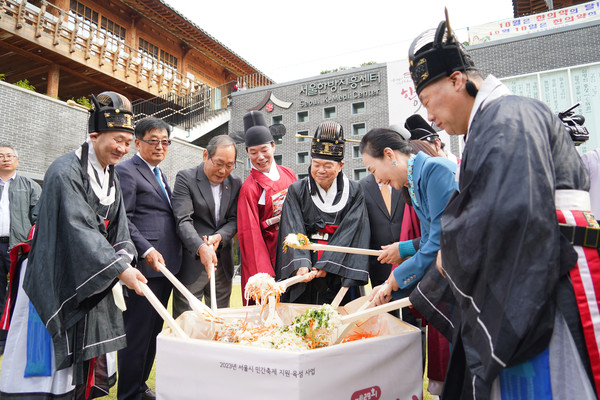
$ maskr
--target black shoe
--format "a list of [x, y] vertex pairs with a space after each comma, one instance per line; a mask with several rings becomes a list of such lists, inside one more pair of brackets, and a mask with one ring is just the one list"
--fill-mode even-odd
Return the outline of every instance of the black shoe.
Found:
[[156, 396], [154, 392], [149, 388], [144, 392], [143, 392], [141, 397], [142, 399], [143, 400], [155, 400], [156, 398]]

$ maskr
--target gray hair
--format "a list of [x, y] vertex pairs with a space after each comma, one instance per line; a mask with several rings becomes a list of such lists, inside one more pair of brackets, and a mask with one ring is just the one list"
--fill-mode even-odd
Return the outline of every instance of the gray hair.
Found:
[[6, 143], [0, 143], [0, 148], [10, 148], [14, 153], [17, 158], [18, 158], [18, 153], [16, 149], [11, 145]]
[[210, 139], [206, 147], [208, 154], [208, 158], [212, 158], [216, 152], [218, 147], [225, 146], [233, 146], [235, 151], [235, 157], [237, 160], [237, 148], [234, 141], [230, 136], [226, 135], [217, 135]]

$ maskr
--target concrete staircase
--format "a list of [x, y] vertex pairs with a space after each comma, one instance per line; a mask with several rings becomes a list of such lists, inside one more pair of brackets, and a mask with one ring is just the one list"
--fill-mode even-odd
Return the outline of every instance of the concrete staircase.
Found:
[[209, 133], [215, 129], [230, 121], [231, 113], [230, 109], [221, 109], [208, 112], [205, 120], [196, 125], [191, 130], [185, 130], [177, 126], [173, 130], [172, 136], [184, 140], [188, 142], [192, 142]]

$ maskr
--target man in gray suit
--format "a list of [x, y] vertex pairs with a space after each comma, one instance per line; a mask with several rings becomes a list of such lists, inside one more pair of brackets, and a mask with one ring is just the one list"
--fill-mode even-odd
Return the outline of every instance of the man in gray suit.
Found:
[[[8, 252], [16, 245], [27, 240], [29, 233], [34, 222], [33, 209], [40, 198], [41, 188], [35, 181], [15, 172], [20, 162], [17, 152], [9, 143], [0, 143], [0, 315], [4, 309], [7, 295], [7, 278], [9, 273], [11, 262]], [[3, 353], [5, 345], [7, 332], [4, 327], [0, 326], [0, 357]]]
[[[229, 175], [235, 167], [237, 152], [234, 141], [228, 135], [220, 135], [211, 139], [203, 153], [203, 162], [197, 167], [180, 171], [176, 177], [172, 199], [172, 204], [177, 223], [177, 232], [184, 245], [183, 260], [178, 278], [196, 297], [210, 304], [210, 286], [207, 272], [210, 265], [214, 264], [217, 268], [215, 274], [217, 305], [220, 308], [228, 307], [232, 288], [233, 266], [232, 239], [237, 231], [237, 203], [241, 182], [240, 178]], [[190, 309], [188, 301], [175, 289], [173, 299], [173, 314], [176, 318], [182, 313]]]

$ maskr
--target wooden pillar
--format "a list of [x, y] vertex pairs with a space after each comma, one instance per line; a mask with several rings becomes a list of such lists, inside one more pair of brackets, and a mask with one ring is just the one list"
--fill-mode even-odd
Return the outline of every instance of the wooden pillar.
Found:
[[59, 84], [59, 80], [60, 70], [58, 64], [51, 64], [49, 68], [47, 82], [47, 89], [46, 94], [51, 97], [56, 98], [58, 97]]
[[47, 11], [53, 15], [57, 17], [61, 16], [60, 15], [60, 11], [58, 10], [61, 10], [68, 14], [70, 6], [70, 4], [69, 0], [51, 0], [47, 3], [49, 3], [55, 7], [47, 7]]
[[130, 26], [129, 27], [126, 32], [125, 44], [129, 46], [134, 49], [138, 49], [137, 29], [137, 25], [136, 23], [138, 19], [137, 16], [131, 16], [130, 20], [131, 20]]
[[186, 58], [190, 52], [191, 48], [186, 45], [187, 44], [183, 43], [180, 46], [181, 50], [180, 55], [181, 53], [180, 62], [178, 66], [178, 71], [183, 75], [181, 76], [186, 76], [187, 70], [187, 62]]
[[55, 0], [54, 5], [55, 3], [56, 7], [64, 11], [68, 12], [70, 8], [70, 1], [68, 0]]

